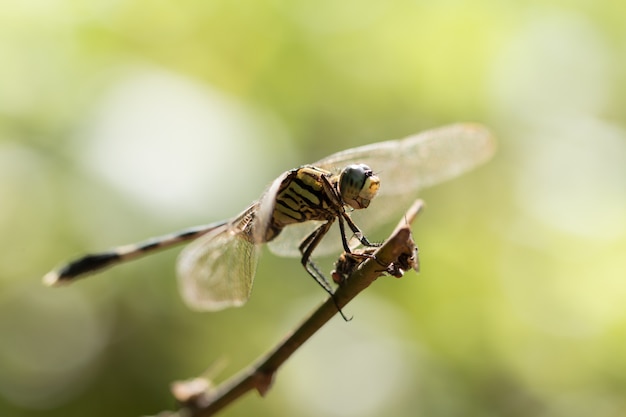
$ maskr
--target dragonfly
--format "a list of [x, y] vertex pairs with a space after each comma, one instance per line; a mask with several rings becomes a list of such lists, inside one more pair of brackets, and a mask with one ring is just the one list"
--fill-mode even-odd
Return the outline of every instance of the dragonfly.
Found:
[[[380, 245], [369, 240], [362, 231], [380, 228], [405, 210], [422, 189], [453, 178], [489, 160], [495, 151], [495, 139], [487, 128], [479, 124], [459, 123], [430, 130], [404, 138], [365, 145], [335, 153], [312, 164], [286, 171], [272, 182], [259, 199], [238, 215], [230, 219], [193, 227], [170, 234], [80, 257], [45, 275], [43, 279], [46, 285], [58, 285], [155, 252], [191, 241], [181, 252], [177, 261], [177, 274], [180, 292], [187, 305], [194, 310], [211, 311], [243, 305], [250, 297], [261, 245], [267, 243], [271, 251], [280, 256], [299, 257], [304, 268], [331, 297], [334, 291], [330, 282], [313, 260], [313, 253], [316, 257], [342, 252], [350, 254], [360, 245], [368, 249]], [[332, 239], [326, 235], [336, 233], [340, 237]], [[356, 261], [363, 259], [356, 250]], [[366, 249], [364, 253], [370, 256], [373, 251]]]

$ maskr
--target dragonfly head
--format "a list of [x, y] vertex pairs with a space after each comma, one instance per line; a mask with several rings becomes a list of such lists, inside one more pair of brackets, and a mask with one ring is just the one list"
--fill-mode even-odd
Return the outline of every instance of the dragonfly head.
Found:
[[339, 192], [344, 203], [355, 209], [367, 208], [372, 200], [376, 195], [380, 186], [380, 180], [367, 165], [361, 164], [354, 164], [346, 167], [340, 172], [338, 187]]

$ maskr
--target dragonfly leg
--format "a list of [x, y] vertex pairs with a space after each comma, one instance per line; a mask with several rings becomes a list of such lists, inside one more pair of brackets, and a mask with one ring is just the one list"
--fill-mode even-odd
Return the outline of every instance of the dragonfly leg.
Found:
[[345, 230], [345, 226], [343, 222], [343, 216], [338, 216], [339, 225], [342, 242], [343, 247], [345, 252], [347, 253], [351, 253], [352, 252], [349, 246], [348, 240], [347, 239]]
[[332, 219], [328, 221], [313, 231], [302, 243], [299, 248], [302, 254], [301, 262], [305, 269], [324, 290], [329, 294], [342, 317], [346, 321], [350, 321], [350, 319], [346, 317], [338, 304], [334, 294], [334, 291], [330, 283], [323, 273], [311, 259], [311, 254], [328, 231], [333, 222]]
[[[354, 222], [348, 214], [344, 212], [340, 219], [340, 227], [342, 231], [342, 236], [345, 240], [345, 233], [342, 226], [341, 221], [342, 218], [345, 219], [348, 225], [354, 234], [364, 246], [369, 247], [379, 247], [383, 244], [379, 242], [370, 242], [365, 236], [358, 226]], [[350, 252], [350, 249], [345, 251]]]
[[333, 290], [328, 280], [324, 276], [317, 266], [311, 261], [311, 256], [313, 251], [330, 228], [332, 221], [328, 221], [313, 231], [302, 243], [299, 248], [302, 254], [301, 263], [307, 271], [325, 291], [331, 295], [333, 294]]
[[341, 211], [336, 214], [339, 219], [341, 232], [344, 249], [347, 253], [351, 253], [345, 232], [345, 228], [342, 222], [344, 218], [348, 224], [348, 225], [354, 234], [365, 247], [378, 247], [382, 245], [382, 243], [373, 243], [368, 240], [351, 218], [347, 212], [346, 214], [344, 207], [345, 203], [342, 201], [341, 197], [336, 189], [329, 181], [327, 177], [323, 176], [321, 177], [322, 183], [327, 196], [337, 207], [341, 207]]

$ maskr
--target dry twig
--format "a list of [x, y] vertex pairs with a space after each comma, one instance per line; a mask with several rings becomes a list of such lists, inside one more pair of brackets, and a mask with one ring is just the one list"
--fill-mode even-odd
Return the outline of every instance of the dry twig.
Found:
[[181, 403], [181, 408], [174, 412], [167, 411], [160, 413], [158, 417], [206, 417], [211, 416], [249, 391], [254, 389], [264, 396], [271, 386], [277, 370], [295, 351], [338, 312], [337, 307], [342, 308], [359, 293], [386, 272], [395, 271], [394, 275], [401, 273], [399, 266], [416, 265], [416, 248], [411, 235], [410, 225], [423, 206], [423, 201], [417, 200], [407, 212], [405, 216], [384, 244], [374, 252], [372, 257], [367, 257], [348, 277], [337, 290], [335, 294], [335, 303], [331, 297], [321, 305], [290, 334], [274, 348], [250, 366], [217, 387], [212, 387], [210, 381], [199, 377], [188, 381], [174, 383], [172, 389], [174, 396]]

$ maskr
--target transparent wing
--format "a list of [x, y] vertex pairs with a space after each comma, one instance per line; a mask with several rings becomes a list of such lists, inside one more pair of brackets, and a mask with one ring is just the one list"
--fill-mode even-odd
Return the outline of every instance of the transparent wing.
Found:
[[363, 163], [371, 167], [381, 180], [379, 196], [411, 193], [415, 194], [419, 189], [436, 184], [455, 177], [488, 160], [494, 154], [495, 142], [492, 135], [485, 127], [475, 124], [457, 124], [427, 131], [399, 140], [386, 141], [363, 146], [333, 154], [313, 164], [317, 167], [338, 173], [346, 164]]
[[[312, 232], [324, 222], [319, 221], [310, 221], [291, 225], [284, 228], [278, 236], [268, 243], [269, 249], [277, 255], [287, 257], [299, 257], [302, 255], [299, 249], [300, 243]], [[340, 235], [333, 233], [334, 225], [322, 241], [322, 245], [331, 236], [335, 236], [338, 241], [338, 247], [342, 248]], [[332, 244], [324, 254], [330, 254], [334, 252]], [[317, 248], [314, 254], [319, 254]]]
[[188, 305], [192, 308], [199, 310], [219, 310], [224, 308], [243, 305], [249, 298], [256, 269], [259, 253], [258, 245], [253, 244], [248, 231], [236, 220], [221, 226], [217, 227], [190, 244], [182, 251], [178, 259], [177, 272], [181, 294]]
[[[367, 209], [354, 211], [350, 215], [368, 238], [379, 227], [391, 221], [397, 221], [396, 217], [401, 215], [417, 197], [420, 190], [455, 177], [488, 160], [495, 152], [495, 141], [491, 133], [485, 127], [475, 124], [456, 124], [423, 132], [403, 139], [381, 142], [354, 148], [331, 155], [311, 165], [339, 174], [346, 165], [357, 163], [363, 163], [371, 167], [382, 182], [378, 195]], [[300, 256], [297, 248], [300, 241], [316, 227], [307, 223], [287, 227], [269, 246], [274, 252], [284, 256]], [[313, 254], [322, 255], [342, 252], [341, 242], [335, 225]]]

